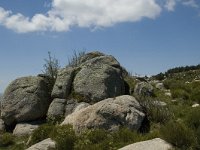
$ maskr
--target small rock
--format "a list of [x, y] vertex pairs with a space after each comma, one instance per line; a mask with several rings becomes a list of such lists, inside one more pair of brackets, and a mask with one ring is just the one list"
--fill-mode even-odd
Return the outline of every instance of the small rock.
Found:
[[47, 139], [46, 139], [40, 142], [35, 144], [36, 145], [33, 145], [27, 149], [25, 150], [52, 150], [56, 148], [56, 144], [55, 141], [54, 141], [49, 138]]
[[146, 141], [138, 142], [124, 147], [119, 149], [120, 150], [169, 150], [173, 148], [170, 144], [163, 140], [159, 138], [157, 138], [150, 140]]
[[20, 123], [16, 125], [14, 130], [13, 133], [15, 136], [22, 136], [31, 135], [32, 132], [39, 127], [39, 125], [35, 123]]
[[198, 107], [199, 107], [199, 104], [193, 104], [192, 106], [193, 108]]
[[160, 101], [153, 101], [153, 103], [155, 106], [162, 107], [168, 105], [164, 102]]

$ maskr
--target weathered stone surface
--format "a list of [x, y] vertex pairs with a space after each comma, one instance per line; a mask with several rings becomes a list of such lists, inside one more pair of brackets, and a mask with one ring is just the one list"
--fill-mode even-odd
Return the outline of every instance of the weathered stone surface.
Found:
[[102, 56], [96, 57], [85, 62], [80, 65], [81, 66], [87, 66], [85, 67], [95, 66], [93, 65], [97, 66], [102, 67], [100, 66], [104, 64], [117, 68], [122, 69], [119, 63], [113, 56], [109, 55], [104, 55], [106, 56]]
[[65, 116], [66, 116], [74, 112], [82, 109], [90, 105], [90, 104], [84, 102], [78, 103], [76, 100], [72, 99], [70, 100], [68, 100], [66, 105], [65, 108]]
[[80, 64], [81, 64], [87, 61], [97, 57], [104, 56], [106, 55], [102, 53], [97, 51], [93, 51], [93, 52], [88, 53], [81, 57], [80, 60]]
[[67, 100], [67, 103], [65, 107], [65, 116], [66, 116], [72, 113], [75, 108], [77, 104], [77, 101], [74, 99], [69, 99], [71, 100]]
[[20, 123], [16, 125], [14, 130], [13, 133], [15, 136], [22, 136], [31, 135], [32, 132], [40, 126], [36, 123]]
[[73, 112], [75, 112], [87, 107], [91, 105], [90, 104], [83, 102], [79, 103], [77, 103], [73, 110]]
[[49, 107], [47, 115], [48, 119], [53, 119], [57, 118], [64, 117], [65, 110], [66, 100], [67, 99], [59, 99], [57, 98], [53, 100]]
[[4, 121], [1, 119], [0, 120], [0, 132], [3, 132], [5, 129]]
[[57, 78], [52, 91], [52, 94], [51, 94], [53, 98], [60, 98], [62, 99], [67, 98], [67, 97], [70, 93], [71, 88], [74, 76], [75, 70], [75, 68], [67, 67], [69, 68], [66, 68], [59, 70]]
[[134, 92], [135, 95], [144, 96], [152, 96], [153, 94], [154, 87], [153, 89], [153, 87], [150, 83], [146, 82], [140, 82], [138, 83], [137, 83], [135, 87]]
[[25, 150], [54, 150], [56, 148], [56, 144], [55, 141], [54, 141], [49, 138], [47, 139], [46, 139], [34, 145], [33, 145], [27, 149]]
[[138, 142], [124, 147], [118, 150], [169, 150], [173, 148], [170, 144], [159, 138], [157, 138], [150, 140], [146, 141]]
[[32, 76], [28, 77], [24, 77], [14, 80], [7, 88], [4, 94], [4, 97], [2, 101], [1, 116], [5, 123], [5, 124], [10, 125], [14, 123], [21, 122], [31, 121], [45, 117], [50, 103], [51, 103], [51, 100], [47, 83], [45, 79], [41, 77], [35, 77]]
[[86, 101], [86, 102], [90, 102], [92, 103], [97, 102], [106, 98], [114, 97], [116, 96], [123, 95], [124, 93], [124, 82], [121, 75], [121, 70], [113, 67], [106, 64], [94, 64], [87, 66], [85, 65], [76, 76], [74, 80], [74, 92], [84, 96]]
[[129, 128], [134, 130], [138, 130], [140, 127], [143, 120], [145, 116], [140, 105], [136, 100], [134, 97], [128, 95], [124, 95], [114, 98], [109, 98], [92, 105], [89, 106], [73, 113], [67, 116], [62, 124], [62, 125], [67, 124], [72, 124], [76, 132], [81, 132], [88, 128], [88, 129], [93, 128], [103, 128], [107, 130], [113, 131], [118, 129], [121, 126], [125, 126]]

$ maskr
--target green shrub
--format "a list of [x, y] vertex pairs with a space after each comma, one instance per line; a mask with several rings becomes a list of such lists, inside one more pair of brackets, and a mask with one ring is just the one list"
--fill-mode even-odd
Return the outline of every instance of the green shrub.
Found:
[[29, 143], [29, 146], [39, 142], [50, 137], [50, 134], [54, 127], [53, 125], [49, 124], [45, 124], [43, 125], [42, 125], [38, 128], [35, 130], [34, 131], [31, 136], [31, 139]]
[[156, 104], [155, 105], [155, 100], [153, 98], [149, 97], [142, 97], [138, 98], [140, 103], [143, 107], [146, 115], [149, 120], [150, 121], [156, 123], [164, 123], [172, 118], [172, 116], [173, 116], [171, 112], [167, 106], [160, 106]]
[[67, 149], [71, 150], [74, 149], [75, 141], [76, 143], [77, 138], [73, 129], [71, 125], [64, 125], [62, 126], [56, 126], [54, 129], [51, 134], [51, 138], [56, 141], [56, 149], [59, 150], [63, 150]]
[[119, 148], [132, 143], [136, 142], [141, 140], [141, 135], [139, 134], [135, 131], [131, 131], [130, 129], [126, 128], [123, 128], [119, 129], [119, 131], [115, 132], [112, 134], [113, 138], [114, 144], [117, 148]]
[[14, 144], [14, 136], [10, 133], [5, 133], [1, 135], [0, 136], [0, 146], [4, 146], [4, 147]]
[[181, 149], [186, 149], [190, 148], [196, 144], [196, 139], [193, 131], [183, 124], [184, 123], [178, 122], [174, 122], [170, 121], [170, 122], [165, 125], [165, 126], [161, 128], [161, 134], [164, 139], [168, 142]]
[[172, 97], [173, 98], [179, 98], [184, 100], [188, 100], [190, 96], [188, 92], [183, 89], [173, 89], [172, 91], [171, 89]]
[[198, 108], [192, 108], [191, 110], [187, 112], [187, 114], [186, 119], [185, 119], [187, 124], [189, 127], [195, 129], [193, 130], [197, 130], [200, 126], [200, 109]]
[[75, 148], [75, 150], [86, 150], [84, 149], [91, 150], [106, 150], [113, 149], [113, 139], [111, 135], [106, 131], [103, 129], [91, 129], [93, 130], [88, 130], [83, 133], [83, 134], [79, 136], [79, 138], [76, 143]]

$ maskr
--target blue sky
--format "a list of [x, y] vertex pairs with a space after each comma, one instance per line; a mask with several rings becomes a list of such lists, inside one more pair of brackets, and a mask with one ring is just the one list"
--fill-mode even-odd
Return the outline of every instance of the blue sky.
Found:
[[176, 66], [193, 65], [200, 63], [200, 4], [199, 0], [119, 0], [34, 0], [0, 0], [0, 66], [1, 70], [0, 75], [0, 92], [3, 92], [6, 86], [13, 80], [21, 76], [36, 75], [40, 73], [43, 68], [44, 60], [47, 56], [48, 50], [59, 59], [61, 66], [65, 66], [74, 50], [84, 50], [89, 51], [98, 50], [107, 54], [113, 55], [129, 72], [145, 75], [149, 75], [156, 74]]

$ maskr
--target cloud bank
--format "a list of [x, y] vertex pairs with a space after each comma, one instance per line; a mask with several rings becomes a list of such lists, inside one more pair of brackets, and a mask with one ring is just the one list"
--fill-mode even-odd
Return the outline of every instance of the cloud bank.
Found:
[[[35, 14], [32, 18], [24, 16], [25, 15], [18, 13], [13, 15], [12, 11], [5, 10], [4, 8], [0, 7], [0, 24], [4, 26], [9, 29], [16, 31], [14, 32], [22, 33], [44, 31], [53, 31], [58, 32], [67, 31], [73, 26], [92, 28], [105, 27], [109, 27], [114, 25], [118, 23], [129, 22], [134, 22], [142, 20], [144, 18], [154, 19], [159, 16], [163, 8], [162, 6], [157, 3], [157, 0], [52, 0], [51, 7], [49, 11], [45, 14]], [[165, 8], [170, 11], [174, 10], [174, 8], [178, 0], [165, 0]], [[190, 5], [195, 6], [195, 0], [184, 0], [184, 5]]]

